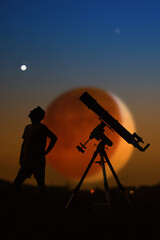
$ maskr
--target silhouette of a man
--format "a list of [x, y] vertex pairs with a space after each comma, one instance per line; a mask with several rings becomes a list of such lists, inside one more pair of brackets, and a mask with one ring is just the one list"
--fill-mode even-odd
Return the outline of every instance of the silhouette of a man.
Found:
[[[56, 143], [57, 139], [56, 135], [49, 130], [45, 125], [40, 122], [44, 118], [45, 114], [44, 110], [40, 107], [38, 105], [38, 107], [34, 109], [30, 112], [29, 117], [31, 120], [32, 124], [27, 125], [25, 128], [23, 136], [22, 135], [23, 140], [20, 157], [20, 169], [14, 181], [15, 186], [18, 200], [20, 197], [21, 190], [21, 186], [26, 179], [31, 177], [32, 173], [35, 178], [40, 188], [41, 193], [44, 199], [45, 189], [45, 163], [46, 165], [45, 155], [49, 153], [52, 149]], [[47, 137], [50, 138], [50, 142], [46, 150], [46, 143]]]

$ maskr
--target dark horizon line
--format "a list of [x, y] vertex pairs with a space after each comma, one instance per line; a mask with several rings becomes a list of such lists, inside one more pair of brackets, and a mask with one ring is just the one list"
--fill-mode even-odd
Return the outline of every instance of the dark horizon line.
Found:
[[[151, 185], [143, 185], [137, 186], [131, 185], [125, 186], [126, 191], [127, 190], [131, 189], [129, 190], [134, 190], [148, 188], [160, 188], [160, 182], [156, 184], [149, 186]], [[68, 186], [49, 185], [46, 184], [46, 187], [49, 188], [53, 189], [54, 188], [65, 189], [70, 191], [74, 189]], [[13, 182], [9, 181], [10, 180], [5, 180], [0, 178], [0, 185], [2, 184], [13, 185]], [[22, 186], [24, 187], [31, 188], [38, 188], [38, 186], [37, 185], [33, 185], [28, 183], [26, 183]], [[96, 186], [94, 189], [96, 192], [96, 190], [100, 191], [104, 191], [103, 189]], [[90, 189], [79, 189], [82, 191], [91, 191], [89, 190], [94, 188], [92, 187], [90, 187]], [[117, 186], [111, 186], [110, 189], [119, 189], [119, 187]]]

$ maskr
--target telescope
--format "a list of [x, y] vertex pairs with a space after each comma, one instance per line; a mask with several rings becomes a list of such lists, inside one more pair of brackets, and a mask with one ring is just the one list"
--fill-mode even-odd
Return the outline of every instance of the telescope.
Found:
[[[124, 140], [138, 149], [143, 152], [150, 146], [149, 142], [145, 147], [140, 146], [139, 142], [140, 143], [144, 143], [143, 139], [137, 134], [135, 132], [132, 134], [124, 127], [107, 111], [101, 106], [100, 105], [88, 92], [84, 92], [80, 97], [80, 100], [90, 109], [99, 116], [100, 120], [101, 120], [101, 124], [98, 125], [92, 132], [90, 136], [88, 141], [84, 144], [82, 144], [80, 143], [81, 146], [77, 146], [78, 150], [82, 152], [83, 153], [84, 152], [83, 147], [84, 149], [86, 144], [90, 139], [95, 138], [98, 140], [97, 135], [96, 133], [100, 132], [102, 137], [106, 137], [105, 139], [108, 146], [112, 146], [110, 138], [109, 140], [105, 135], [102, 136], [103, 130], [105, 126], [106, 126], [113, 131], [117, 132]], [[99, 128], [102, 131], [98, 131]], [[99, 138], [100, 140], [101, 138], [101, 137]]]
[[146, 150], [150, 145], [149, 143], [144, 147], [140, 146], [139, 142], [140, 143], [144, 143], [142, 138], [135, 133], [132, 134], [125, 128], [107, 111], [101, 106], [99, 104], [88, 92], [84, 92], [80, 97], [80, 100], [90, 109], [100, 117], [101, 123], [97, 126], [94, 128], [85, 144], [79, 143], [81, 144], [77, 146], [77, 148], [80, 152], [84, 153], [84, 149], [86, 149], [86, 145], [90, 140], [94, 138], [99, 141], [99, 143], [83, 175], [75, 189], [74, 189], [72, 194], [66, 206], [67, 209], [74, 196], [78, 193], [78, 192], [86, 176], [95, 160], [98, 155], [100, 156], [100, 161], [96, 161], [95, 163], [99, 163], [101, 165], [102, 169], [104, 182], [104, 186], [106, 194], [107, 205], [110, 206], [110, 199], [109, 190], [106, 172], [105, 167], [105, 163], [107, 163], [118, 185], [120, 190], [127, 201], [130, 207], [133, 209], [132, 203], [130, 201], [126, 193], [125, 194], [125, 190], [120, 181], [109, 159], [105, 150], [105, 145], [112, 146], [113, 142], [104, 134], [104, 129], [106, 126], [110, 128], [110, 130], [117, 132], [124, 140], [130, 144], [131, 144], [142, 152]]

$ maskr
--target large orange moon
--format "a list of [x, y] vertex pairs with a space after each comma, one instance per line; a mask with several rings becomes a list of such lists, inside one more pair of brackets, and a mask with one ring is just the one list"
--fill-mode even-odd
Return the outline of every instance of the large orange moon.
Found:
[[[98, 116], [84, 105], [80, 100], [79, 97], [86, 91], [105, 109], [126, 128], [132, 133], [135, 131], [134, 121], [132, 116], [126, 105], [114, 94], [100, 89], [87, 87], [89, 88], [81, 88], [73, 89], [64, 93], [50, 103], [46, 110], [45, 120], [42, 122], [52, 131], [58, 136], [58, 140], [54, 148], [47, 156], [47, 161], [54, 170], [70, 180], [77, 180], [81, 178], [92, 157], [98, 143], [98, 141], [94, 139], [88, 142], [87, 147], [84, 153], [79, 152], [76, 147], [80, 142], [85, 143], [93, 129], [100, 123]], [[112, 132], [109, 128], [106, 127], [104, 132], [107, 137], [112, 140], [113, 146], [106, 149], [107, 154], [115, 170], [118, 171], [126, 164], [132, 152], [133, 148], [120, 137], [116, 132]], [[91, 182], [97, 181], [102, 179], [102, 170], [98, 163], [94, 163], [87, 174], [86, 181]], [[106, 175], [111, 176], [110, 172]], [[98, 156], [95, 160], [99, 160]]]

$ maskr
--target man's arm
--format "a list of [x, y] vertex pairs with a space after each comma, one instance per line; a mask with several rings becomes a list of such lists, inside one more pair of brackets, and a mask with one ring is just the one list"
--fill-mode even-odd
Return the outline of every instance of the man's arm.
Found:
[[56, 135], [51, 132], [50, 133], [48, 137], [50, 138], [50, 142], [46, 150], [45, 151], [45, 155], [49, 153], [51, 151], [55, 144], [57, 140], [58, 139]]
[[23, 161], [23, 153], [24, 141], [23, 142], [21, 148], [20, 156], [19, 163], [22, 167]]

